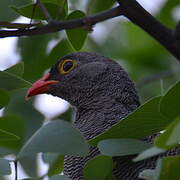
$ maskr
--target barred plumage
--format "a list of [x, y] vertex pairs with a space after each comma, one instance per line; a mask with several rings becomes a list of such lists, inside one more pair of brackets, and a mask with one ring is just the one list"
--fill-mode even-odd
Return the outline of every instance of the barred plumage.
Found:
[[[133, 83], [119, 64], [107, 58], [94, 53], [80, 53], [74, 53], [63, 57], [54, 65], [49, 74], [35, 84], [37, 90], [40, 85], [49, 83], [52, 85], [48, 86], [48, 93], [62, 98], [71, 103], [71, 105], [75, 107], [76, 111], [76, 119], [73, 125], [78, 128], [82, 134], [87, 140], [96, 136], [103, 132], [122, 119], [139, 106], [139, 99]], [[134, 156], [130, 156], [114, 157], [113, 160], [117, 163], [113, 171], [113, 172], [117, 180], [137, 180], [140, 172], [145, 169], [151, 169], [155, 168], [158, 157], [154, 157], [146, 160], [135, 163], [131, 161]], [[83, 180], [83, 169], [86, 162], [100, 153], [96, 147], [91, 147], [89, 153], [86, 157], [65, 156], [64, 174], [73, 180]], [[161, 156], [180, 154], [180, 149], [175, 149], [165, 153]], [[146, 138], [143, 140], [151, 143], [155, 135]], [[32, 92], [35, 90], [32, 88], [28, 95], [31, 96], [36, 94], [40, 91]], [[65, 67], [67, 68], [61, 67], [67, 61], [72, 63]], [[76, 65], [72, 65], [74, 61]], [[61, 72], [63, 68], [63, 74]], [[44, 81], [48, 79], [48, 81]]]

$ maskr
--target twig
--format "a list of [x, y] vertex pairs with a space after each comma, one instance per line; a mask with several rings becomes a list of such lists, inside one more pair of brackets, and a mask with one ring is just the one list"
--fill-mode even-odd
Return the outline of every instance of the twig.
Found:
[[0, 28], [3, 27], [1, 28], [15, 29], [22, 29], [34, 27], [39, 25], [42, 23], [25, 24], [27, 23], [13, 23], [4, 21], [0, 21]]
[[14, 161], [15, 173], [15, 180], [18, 180], [18, 171], [17, 160]]
[[145, 85], [158, 80], [170, 77], [174, 75], [175, 73], [179, 73], [180, 71], [180, 70], [175, 70], [177, 71], [168, 70], [170, 71], [166, 71], [151, 75], [151, 76], [143, 78], [136, 83], [136, 87], [139, 88], [141, 88]]
[[42, 0], [37, 0], [37, 3], [40, 8], [42, 11], [44, 15], [48, 22], [52, 21], [51, 15], [49, 13], [47, 9], [41, 1]]
[[33, 20], [33, 19], [37, 5], [37, 2], [36, 2], [33, 7], [32, 12], [31, 19], [30, 20], [30, 24], [32, 24]]
[[86, 26], [86, 22], [91, 22], [92, 25], [96, 24], [96, 23], [104, 21], [108, 19], [122, 15], [122, 11], [120, 7], [116, 7], [111, 9], [94, 15], [85, 17], [83, 18], [73, 20], [61, 21], [53, 21], [47, 25], [40, 27], [33, 28], [24, 30], [0, 30], [0, 38], [17, 36], [15, 37], [24, 36], [29, 36], [34, 35], [45, 34], [60, 31], [66, 29], [72, 29], [84, 26]]
[[179, 21], [176, 26], [175, 33], [175, 35], [178, 41], [179, 44], [180, 42], [180, 21]]
[[[0, 30], [0, 38], [16, 36], [16, 37], [23, 36], [29, 36], [34, 35], [45, 34], [60, 31], [66, 29], [72, 29], [82, 27], [89, 27], [90, 24], [92, 26], [91, 27], [95, 24], [108, 19], [122, 15], [126, 17], [132, 22], [137, 25], [152, 36], [155, 39], [160, 43], [173, 55], [180, 61], [180, 45], [179, 41], [177, 37], [177, 33], [175, 33], [175, 30], [172, 30], [166, 27], [158, 21], [150, 14], [135, 0], [117, 0], [120, 5], [120, 6], [111, 9], [97, 14], [78, 19], [73, 20], [61, 21], [52, 21], [47, 25], [40, 27], [36, 27], [29, 29], [21, 30], [23, 29], [13, 30]], [[47, 8], [46, 10], [44, 6], [40, 9], [42, 9], [47, 19], [50, 19], [50, 15], [48, 13]], [[44, 5], [40, 3], [39, 5]]]

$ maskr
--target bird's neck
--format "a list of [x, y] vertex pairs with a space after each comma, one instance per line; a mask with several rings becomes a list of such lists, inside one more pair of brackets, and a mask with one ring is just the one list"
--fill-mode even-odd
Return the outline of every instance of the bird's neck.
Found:
[[109, 97], [102, 97], [98, 102], [97, 97], [94, 101], [93, 99], [82, 106], [80, 106], [77, 110], [75, 125], [81, 132], [87, 140], [88, 139], [92, 138], [103, 132], [128, 114], [137, 107], [137, 105], [131, 106], [128, 105], [118, 101]]

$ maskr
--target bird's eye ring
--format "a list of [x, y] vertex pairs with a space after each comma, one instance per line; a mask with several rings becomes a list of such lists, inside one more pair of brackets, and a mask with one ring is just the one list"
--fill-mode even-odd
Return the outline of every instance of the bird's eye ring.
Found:
[[77, 63], [77, 61], [75, 60], [69, 59], [65, 59], [64, 61], [59, 64], [58, 69], [61, 74], [67, 74], [68, 73], [76, 67]]

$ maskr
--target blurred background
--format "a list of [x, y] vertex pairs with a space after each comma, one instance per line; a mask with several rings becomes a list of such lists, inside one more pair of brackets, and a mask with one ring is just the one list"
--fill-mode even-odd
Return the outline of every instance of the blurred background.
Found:
[[[139, 94], [142, 103], [155, 96], [161, 95], [163, 93], [180, 78], [180, 65], [176, 59], [165, 49], [151, 37], [138, 27], [133, 24], [123, 17], [117, 17], [96, 25], [91, 33], [89, 33], [81, 51], [96, 52], [111, 58], [119, 63], [129, 74], [136, 84]], [[68, 40], [65, 32], [59, 32], [50, 34], [30, 37], [25, 37], [15, 38], [15, 37], [0, 39], [0, 70], [4, 70], [12, 66], [20, 61], [24, 61], [24, 70], [23, 79], [33, 82], [39, 78], [62, 56], [68, 53], [75, 51]], [[25, 133], [23, 133], [23, 137], [22, 144], [46, 121], [58, 118], [68, 120], [72, 118], [73, 114], [70, 105], [62, 99], [56, 98], [49, 95], [40, 95], [28, 102], [24, 101], [25, 89], [12, 92], [12, 97], [9, 103], [5, 109], [1, 109], [1, 116], [10, 114], [17, 115], [24, 120]], [[180, 4], [179, 0], [137, 0], [140, 4], [160, 21], [170, 28], [174, 29], [180, 17]], [[31, 2], [31, 0], [1, 0], [0, 5], [0, 21], [10, 21], [24, 23], [30, 23], [30, 19], [20, 16], [12, 11], [11, 6], [19, 7]], [[20, 178], [24, 178], [30, 176], [35, 176], [39, 173], [43, 174], [47, 169], [48, 161], [43, 162], [41, 158], [34, 157], [34, 160], [25, 160], [21, 162]], [[69, 0], [69, 11], [77, 9], [92, 14], [104, 9], [98, 3], [86, 0]], [[4, 156], [8, 154], [8, 149], [4, 148], [0, 148], [0, 155]], [[13, 179], [14, 174], [5, 177], [9, 179]], [[15, 148], [15, 154], [19, 151]], [[23, 166], [26, 170], [26, 172], [23, 171]], [[40, 162], [41, 166], [37, 166]], [[13, 158], [11, 155], [9, 158]]]

